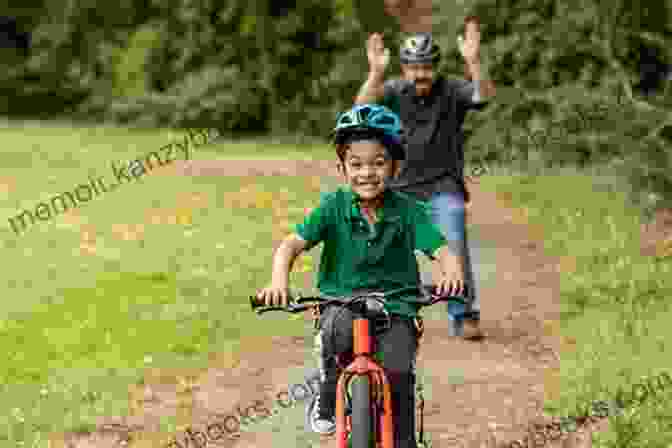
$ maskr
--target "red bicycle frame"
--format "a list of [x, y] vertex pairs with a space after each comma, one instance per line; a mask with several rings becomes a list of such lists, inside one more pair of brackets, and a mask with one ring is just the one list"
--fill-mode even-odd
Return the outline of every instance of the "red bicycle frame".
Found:
[[[373, 427], [373, 432], [376, 438], [375, 444], [377, 448], [394, 448], [394, 426], [392, 408], [391, 387], [382, 367], [373, 360], [373, 339], [371, 335], [370, 320], [363, 318], [353, 319], [353, 351], [354, 359], [342, 372], [337, 383], [336, 404], [336, 430], [337, 448], [347, 448], [347, 437], [350, 431], [350, 425], [346, 418], [344, 405], [347, 386], [353, 377], [365, 375], [369, 378]], [[382, 401], [382, 407], [374, 405]]]

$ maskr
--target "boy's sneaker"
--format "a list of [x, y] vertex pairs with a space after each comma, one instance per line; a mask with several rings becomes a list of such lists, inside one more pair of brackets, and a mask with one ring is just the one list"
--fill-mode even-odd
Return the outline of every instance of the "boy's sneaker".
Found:
[[324, 413], [320, 409], [320, 395], [316, 394], [310, 416], [311, 429], [315, 432], [321, 435], [330, 435], [336, 432], [336, 427], [335, 416], [325, 416]]

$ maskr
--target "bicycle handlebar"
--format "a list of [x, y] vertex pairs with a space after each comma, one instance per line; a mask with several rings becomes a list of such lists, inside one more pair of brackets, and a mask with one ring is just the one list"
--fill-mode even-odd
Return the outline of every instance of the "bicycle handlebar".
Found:
[[[344, 297], [316, 296], [310, 296], [300, 297], [295, 301], [289, 303], [286, 307], [278, 306], [265, 306], [257, 301], [259, 300], [254, 296], [249, 297], [250, 303], [252, 310], [259, 314], [272, 311], [281, 311], [291, 313], [299, 313], [310, 309], [314, 307], [316, 303], [324, 305], [336, 304], [347, 305], [357, 301], [362, 298], [367, 298], [384, 299], [403, 290], [411, 290], [411, 288], [406, 288], [386, 293], [374, 292]], [[433, 285], [422, 285], [418, 290], [426, 299], [410, 302], [422, 307], [426, 306], [430, 306], [440, 302], [456, 301], [457, 302], [466, 303], [467, 299], [463, 295], [459, 296], [438, 296], [434, 294], [435, 288]], [[307, 302], [315, 302], [312, 304], [304, 304]]]

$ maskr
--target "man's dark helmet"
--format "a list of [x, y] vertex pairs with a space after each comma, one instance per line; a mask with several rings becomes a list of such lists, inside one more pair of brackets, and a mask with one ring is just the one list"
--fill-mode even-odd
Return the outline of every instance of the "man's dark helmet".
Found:
[[440, 48], [430, 33], [424, 32], [422, 33], [416, 33], [405, 39], [402, 44], [400, 50], [400, 60], [401, 64], [412, 64], [417, 63], [422, 64], [431, 63], [433, 64], [439, 62], [441, 57], [441, 52]]

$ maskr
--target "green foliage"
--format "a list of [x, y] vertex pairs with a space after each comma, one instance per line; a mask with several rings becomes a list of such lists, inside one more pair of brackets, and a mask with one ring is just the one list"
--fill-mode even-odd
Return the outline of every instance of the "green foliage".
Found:
[[[113, 4], [92, 0], [61, 0], [35, 7], [36, 13], [21, 16], [26, 29], [33, 31], [33, 49], [28, 59], [16, 54], [2, 74], [0, 112], [39, 116], [74, 113], [78, 118], [145, 127], [215, 127], [223, 133], [254, 133], [327, 135], [336, 113], [350, 106], [368, 70], [364, 43], [370, 31], [384, 31], [393, 56], [390, 77], [398, 73], [397, 48], [400, 40], [396, 20], [384, 15], [383, 0], [303, 0], [283, 9], [271, 2], [234, 0], [228, 2], [181, 0], [123, 0]], [[624, 170], [635, 190], [669, 196], [668, 160], [669, 140], [669, 111], [672, 104], [670, 81], [662, 94], [643, 100], [634, 91], [643, 46], [653, 47], [672, 62], [670, 22], [672, 11], [671, 1], [646, 0], [637, 4], [628, 1], [478, 0], [457, 3], [434, 0], [433, 29], [445, 52], [440, 71], [452, 77], [463, 77], [464, 64], [454, 42], [466, 15], [477, 15], [482, 23], [482, 62], [498, 86], [498, 98], [483, 112], [467, 117], [468, 159], [508, 162], [585, 165], [607, 161]], [[580, 126], [580, 109], [609, 103], [609, 110]]]
[[126, 47], [120, 50], [116, 58], [117, 62], [114, 65], [114, 76], [113, 83], [114, 95], [118, 96], [133, 97], [137, 97], [146, 94], [149, 86], [149, 79], [146, 69], [150, 53], [160, 41], [161, 37], [161, 31], [156, 27], [149, 24], [142, 26], [132, 34]]
[[639, 56], [644, 45], [658, 49], [672, 63], [670, 39], [672, 35], [666, 27], [672, 14], [671, 2], [646, 2], [646, 7], [634, 7], [626, 1], [610, 2], [594, 1], [578, 2], [482, 0], [469, 11], [481, 19], [484, 59], [488, 62], [490, 77], [498, 81], [499, 91], [497, 99], [485, 112], [470, 116], [466, 126], [471, 137], [467, 153], [470, 160], [518, 161], [525, 166], [538, 161], [547, 166], [571, 164], [581, 166], [606, 162], [613, 165], [629, 180], [635, 201], [642, 204], [660, 206], [662, 197], [670, 198], [672, 179], [670, 160], [671, 144], [662, 137], [671, 122], [669, 89], [657, 98], [648, 98], [646, 102], [633, 93], [632, 86], [638, 75]]

